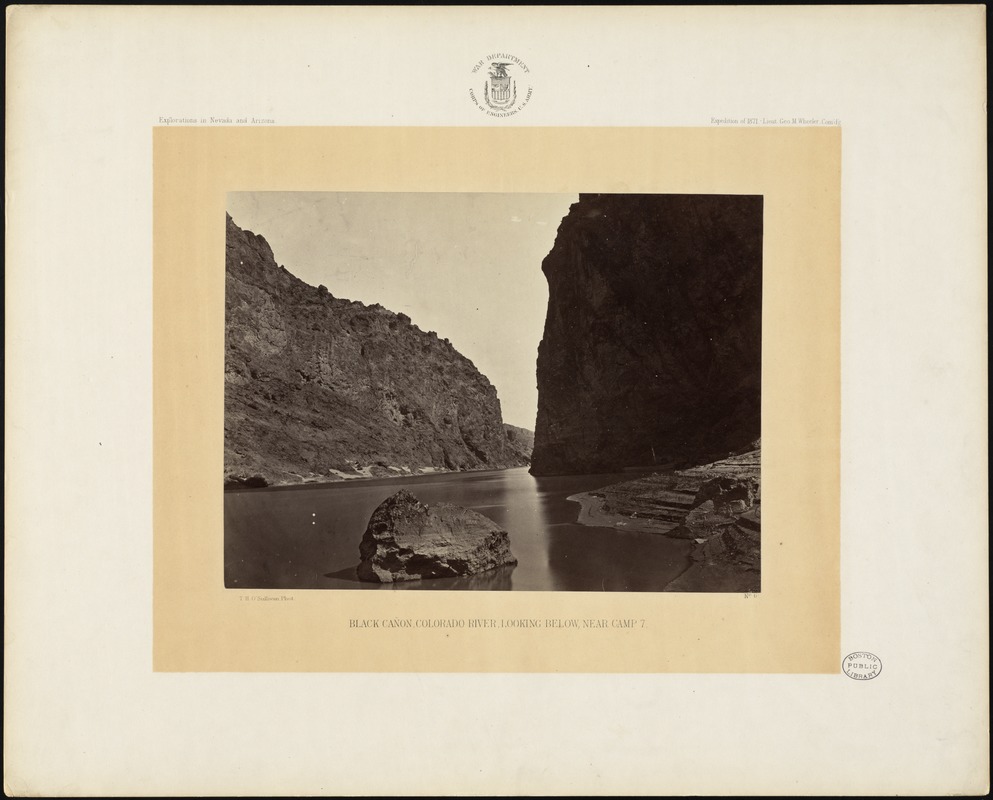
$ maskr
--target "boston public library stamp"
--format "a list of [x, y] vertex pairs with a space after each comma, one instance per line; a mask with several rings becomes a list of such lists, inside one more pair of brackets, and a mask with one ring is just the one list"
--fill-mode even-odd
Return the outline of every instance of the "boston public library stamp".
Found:
[[855, 680], [870, 680], [878, 676], [881, 671], [881, 660], [872, 653], [864, 652], [853, 652], [845, 657], [842, 663], [843, 670], [847, 676]]

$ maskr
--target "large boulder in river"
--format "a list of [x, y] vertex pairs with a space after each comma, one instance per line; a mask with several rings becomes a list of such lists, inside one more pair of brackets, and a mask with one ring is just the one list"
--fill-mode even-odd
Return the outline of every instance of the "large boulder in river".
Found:
[[465, 576], [517, 563], [510, 550], [508, 534], [488, 518], [474, 511], [450, 504], [424, 505], [410, 492], [401, 490], [385, 500], [373, 513], [360, 545], [361, 562], [356, 572], [361, 580], [385, 583], [430, 578]]

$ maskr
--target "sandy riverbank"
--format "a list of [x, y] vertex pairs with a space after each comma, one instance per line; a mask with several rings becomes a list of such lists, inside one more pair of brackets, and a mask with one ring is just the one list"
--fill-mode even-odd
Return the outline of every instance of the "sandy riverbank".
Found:
[[459, 474], [517, 469], [522, 467], [486, 467], [478, 469], [452, 470], [433, 467], [414, 468], [416, 469], [374, 466], [356, 470], [353, 474], [332, 469], [328, 475], [294, 475], [290, 478], [283, 477], [272, 479], [256, 474], [247, 477], [242, 475], [226, 475], [224, 479], [224, 491], [241, 491], [249, 489], [259, 489], [315, 487], [351, 482], [426, 477], [434, 475]]

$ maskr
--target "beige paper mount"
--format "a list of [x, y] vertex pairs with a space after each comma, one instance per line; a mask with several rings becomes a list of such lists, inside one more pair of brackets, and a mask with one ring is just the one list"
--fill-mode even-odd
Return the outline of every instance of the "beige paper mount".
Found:
[[[159, 671], [836, 673], [840, 670], [839, 498], [840, 376], [839, 362], [841, 129], [837, 128], [301, 128], [161, 127], [154, 130], [154, 500], [154, 670]], [[329, 590], [250, 592], [223, 588], [223, 495], [224, 214], [227, 191], [304, 191], [721, 193], [764, 195], [762, 435], [763, 516], [762, 591], [757, 595], [563, 592], [409, 592]], [[634, 628], [353, 628], [348, 620], [401, 617], [425, 621], [458, 618], [644, 620]], [[291, 599], [278, 602], [245, 602], [245, 597], [277, 594]]]

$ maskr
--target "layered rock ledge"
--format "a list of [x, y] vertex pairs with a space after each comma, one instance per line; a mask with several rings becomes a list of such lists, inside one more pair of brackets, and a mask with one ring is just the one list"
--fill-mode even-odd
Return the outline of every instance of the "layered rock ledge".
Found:
[[686, 470], [654, 474], [569, 497], [581, 505], [578, 522], [586, 525], [657, 534], [694, 541], [692, 562], [686, 571], [665, 587], [666, 591], [697, 592], [758, 592], [760, 588], [761, 497], [760, 488], [760, 450], [754, 450], [734, 457]]
[[486, 517], [472, 510], [445, 503], [428, 506], [419, 502], [410, 491], [401, 490], [385, 500], [373, 513], [360, 544], [361, 561], [356, 572], [360, 580], [385, 583], [431, 578], [467, 576], [518, 563], [510, 550], [508, 533]]

